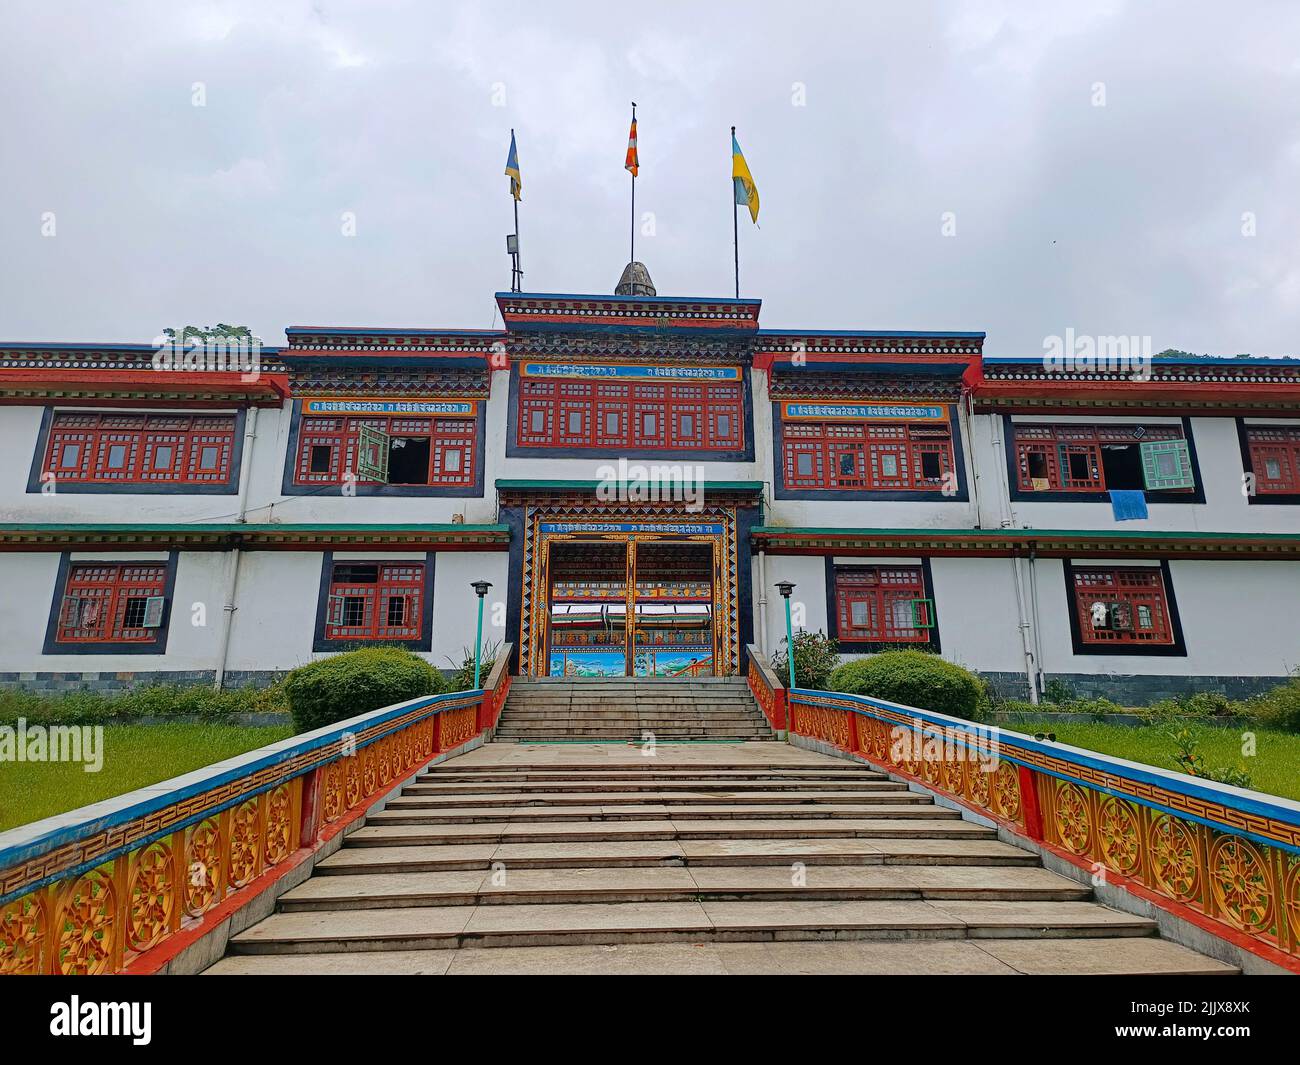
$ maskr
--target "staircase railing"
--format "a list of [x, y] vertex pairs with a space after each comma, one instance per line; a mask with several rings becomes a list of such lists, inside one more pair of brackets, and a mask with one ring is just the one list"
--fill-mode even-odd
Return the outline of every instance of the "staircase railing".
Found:
[[944, 715], [866, 697], [797, 688], [787, 692], [791, 735], [874, 765], [928, 788], [1032, 841], [1071, 864], [1121, 888], [1286, 969], [1300, 972], [1300, 803]]
[[765, 660], [757, 647], [752, 644], [746, 646], [748, 660], [747, 679], [749, 688], [772, 728], [780, 733], [787, 729], [787, 712], [786, 689], [775, 672]]
[[90, 974], [167, 971], [176, 957], [268, 891], [278, 894], [288, 871], [314, 861], [321, 848], [431, 761], [453, 754], [495, 726], [509, 683], [510, 646], [503, 647], [483, 689], [416, 698], [275, 743], [179, 777], [0, 834], [0, 974]]

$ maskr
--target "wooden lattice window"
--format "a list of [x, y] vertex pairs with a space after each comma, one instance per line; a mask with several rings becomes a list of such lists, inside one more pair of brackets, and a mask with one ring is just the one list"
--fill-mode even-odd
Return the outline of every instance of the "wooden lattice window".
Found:
[[301, 422], [293, 481], [294, 485], [341, 484], [350, 476], [359, 484], [429, 485], [443, 487], [472, 487], [474, 483], [478, 442], [477, 421], [473, 416], [416, 417], [406, 415], [387, 417], [304, 417]]
[[1162, 570], [1154, 567], [1101, 568], [1088, 567], [1073, 570], [1075, 605], [1082, 642], [1087, 645], [1170, 645], [1174, 643], [1174, 633]]
[[743, 447], [743, 392], [739, 385], [712, 382], [686, 385], [648, 384], [614, 384], [526, 379], [520, 383], [516, 443], [525, 447], [539, 447], [710, 451], [735, 451]]
[[933, 601], [925, 596], [924, 572], [920, 566], [857, 566], [835, 569], [834, 579], [838, 638], [842, 641], [897, 643], [927, 643], [935, 624]]
[[1255, 490], [1257, 494], [1300, 494], [1300, 428], [1252, 426], [1246, 429], [1251, 469], [1255, 476]]
[[166, 614], [166, 564], [142, 562], [112, 563], [75, 563], [69, 566], [59, 608], [56, 642], [73, 644], [116, 643], [150, 643], [156, 640]]
[[892, 490], [941, 491], [954, 475], [954, 452], [950, 427], [898, 423], [791, 421], [783, 422], [783, 481], [785, 488], [885, 491]]
[[1190, 451], [1181, 426], [1153, 425], [1016, 424], [1012, 427], [1018, 489], [1023, 492], [1099, 493], [1114, 489], [1182, 492], [1196, 489]]
[[59, 482], [112, 485], [189, 484], [226, 484], [231, 482], [236, 420], [233, 415], [131, 414], [85, 412], [58, 412], [53, 416], [42, 470]]
[[425, 591], [425, 565], [418, 562], [403, 563], [335, 562], [332, 569], [326, 608], [324, 635], [327, 640], [355, 641], [418, 640], [423, 636], [423, 602]]

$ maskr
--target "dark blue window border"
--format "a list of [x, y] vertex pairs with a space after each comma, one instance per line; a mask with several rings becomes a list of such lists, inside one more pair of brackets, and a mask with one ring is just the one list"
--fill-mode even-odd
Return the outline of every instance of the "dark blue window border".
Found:
[[735, 451], [724, 451], [694, 448], [618, 448], [605, 449], [597, 445], [586, 447], [558, 447], [523, 445], [517, 444], [520, 364], [515, 362], [511, 365], [507, 411], [506, 456], [510, 458], [577, 458], [603, 461], [608, 458], [624, 457], [630, 459], [649, 460], [688, 456], [707, 462], [753, 462], [755, 457], [753, 407], [750, 375], [752, 371], [750, 367], [741, 365], [744, 449]]
[[[58, 621], [70, 566], [73, 562], [70, 550], [61, 553], [42, 651], [42, 655], [162, 655], [166, 653], [172, 610], [179, 551], [174, 549], [169, 552], [165, 562], [164, 592], [165, 602], [162, 621], [153, 640], [148, 642], [114, 643], [65, 643], [57, 641]], [[77, 565], [120, 565], [138, 561], [145, 562], [150, 560], [114, 558], [110, 556], [92, 559], [75, 559]]]
[[821, 501], [887, 501], [910, 502], [969, 502], [962, 437], [957, 403], [951, 403], [949, 420], [953, 451], [954, 468], [957, 474], [957, 491], [949, 496], [940, 491], [918, 490], [845, 490], [825, 488], [821, 489], [787, 489], [784, 484], [784, 423], [780, 414], [780, 399], [771, 402], [773, 453], [774, 499]]
[[[487, 399], [476, 399], [474, 481], [471, 486], [401, 485], [356, 483], [355, 496], [373, 496], [443, 498], [482, 498], [484, 494], [484, 455], [486, 448], [485, 432]], [[286, 496], [341, 494], [343, 483], [317, 483], [302, 485], [293, 483], [300, 437], [302, 416], [301, 410], [302, 400], [293, 400], [290, 428], [282, 478], [281, 493]], [[346, 415], [346, 417], [360, 417], [364, 415]]]
[[[1244, 417], [1235, 418], [1242, 465], [1243, 473], [1255, 474], [1247, 434], [1249, 429], [1281, 428], [1292, 429], [1300, 427], [1300, 423], [1293, 422], [1289, 423], [1281, 422], [1277, 423], [1257, 422], [1246, 424]], [[1248, 505], [1300, 505], [1300, 493], [1267, 493], [1262, 495], [1257, 493], [1246, 497]]]
[[[1003, 414], [1003, 437], [1010, 500], [1014, 502], [1069, 502], [1110, 504], [1109, 489], [1098, 492], [1066, 492], [1062, 491], [1028, 492], [1019, 488], [1013, 423], [1010, 415]], [[1184, 417], [1180, 419], [1196, 485], [1192, 492], [1173, 490], [1145, 490], [1148, 504], [1205, 504], [1206, 498], [1190, 417]], [[1032, 420], [1020, 423], [1040, 425], [1075, 424], [1055, 421], [1049, 416], [1036, 417]], [[1130, 422], [1112, 423], [1084, 423], [1097, 424], [1143, 425], [1142, 419], [1138, 418]]]
[[1187, 651], [1168, 560], [1161, 560], [1160, 567], [1173, 640], [1173, 644], [1155, 645], [1128, 644], [1122, 645], [1088, 644], [1083, 641], [1077, 606], [1077, 595], [1074, 582], [1075, 569], [1121, 569], [1126, 567], [1122, 558], [1074, 563], [1065, 558], [1063, 566], [1073, 654], [1080, 656], [1186, 657]]
[[[226, 481], [197, 483], [141, 483], [129, 482], [118, 484], [95, 483], [91, 484], [55, 479], [55, 494], [176, 495], [233, 495], [238, 493], [244, 442], [246, 408], [236, 410], [229, 477]], [[83, 413], [127, 413], [196, 415], [225, 414], [229, 411], [153, 407], [109, 410], [99, 407], [61, 407], [45, 405], [26, 489], [27, 493], [41, 493], [43, 486], [41, 478], [54, 414], [60, 412]]]
[[916, 650], [940, 653], [941, 647], [937, 606], [935, 599], [931, 563], [928, 557], [920, 558], [919, 564], [922, 571], [924, 594], [931, 601], [933, 626], [930, 630], [930, 640], [923, 642], [900, 642], [847, 640], [840, 637], [838, 630], [838, 608], [835, 584], [836, 571], [847, 571], [896, 565], [913, 566], [917, 563], [882, 563], [867, 560], [859, 564], [837, 563], [828, 555], [825, 559], [825, 574], [827, 609], [827, 633], [841, 654], [869, 654], [887, 650]]
[[[313, 652], [332, 652], [354, 650], [377, 646], [397, 646], [413, 651], [430, 652], [432, 647], [432, 630], [435, 552], [426, 552], [423, 563], [425, 567], [421, 629], [422, 636], [415, 640], [387, 640], [327, 639], [325, 635], [327, 603], [335, 559], [333, 551], [324, 551], [322, 555], [322, 562], [312, 646]], [[408, 559], [385, 558], [342, 559], [340, 564], [390, 564], [399, 565], [412, 561]]]

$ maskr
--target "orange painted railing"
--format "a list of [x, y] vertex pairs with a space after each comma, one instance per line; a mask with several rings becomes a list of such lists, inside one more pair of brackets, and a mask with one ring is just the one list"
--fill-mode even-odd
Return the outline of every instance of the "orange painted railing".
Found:
[[430, 761], [455, 750], [495, 726], [509, 683], [506, 645], [483, 689], [418, 698], [306, 733], [171, 780], [0, 834], [0, 974], [91, 974], [156, 971], [298, 865]]
[[748, 659], [747, 681], [752, 694], [773, 729], [779, 732], [787, 729], [787, 714], [786, 689], [770, 666], [764, 661], [757, 647], [751, 644], [746, 647]]
[[925, 786], [1033, 841], [1064, 860], [1282, 967], [1300, 973], [1300, 803], [1135, 763], [993, 727], [866, 697], [794, 688], [788, 694], [790, 734], [811, 739]]

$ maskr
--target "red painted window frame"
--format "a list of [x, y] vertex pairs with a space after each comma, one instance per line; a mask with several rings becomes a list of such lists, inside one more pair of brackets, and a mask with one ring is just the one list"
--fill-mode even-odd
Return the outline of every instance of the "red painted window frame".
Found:
[[[1080, 639], [1084, 645], [1095, 647], [1116, 646], [1170, 646], [1176, 643], [1174, 625], [1163, 570], [1159, 567], [1110, 567], [1089, 565], [1072, 567], [1074, 599], [1073, 607], [1078, 619]], [[1094, 627], [1093, 604], [1097, 602], [1119, 602], [1127, 605], [1131, 630]], [[1142, 607], [1150, 610], [1150, 628], [1141, 627]]]
[[[522, 448], [673, 450], [734, 452], [744, 449], [744, 386], [738, 382], [648, 383], [618, 384], [569, 380], [525, 379], [520, 382], [517, 404], [516, 445]], [[570, 433], [568, 414], [581, 412], [582, 426], [578, 433]], [[609, 433], [605, 417], [618, 414], [618, 433]], [[719, 432], [719, 414], [730, 417], [727, 433]], [[540, 412], [543, 426], [535, 429], [532, 412]], [[653, 432], [646, 432], [646, 415], [654, 416]], [[682, 416], [690, 416], [690, 433], [683, 432]]]
[[[927, 597], [923, 567], [919, 565], [855, 566], [834, 571], [837, 638], [843, 642], [896, 643], [928, 644], [932, 639], [933, 619], [932, 605]], [[894, 604], [902, 601], [921, 603], [915, 609], [922, 611], [922, 619], [931, 623], [930, 627], [894, 627]], [[869, 625], [863, 626], [854, 624], [852, 607], [855, 602], [866, 602], [869, 612]]]
[[[941, 491], [947, 478], [956, 469], [951, 425], [919, 425], [903, 422], [855, 422], [782, 420], [783, 486], [787, 489], [846, 491]], [[922, 473], [923, 453], [939, 454], [939, 477], [927, 478]], [[811, 454], [811, 474], [799, 474], [798, 455]], [[841, 464], [845, 455], [853, 458], [851, 473]]]
[[[1279, 494], [1292, 495], [1300, 493], [1300, 428], [1269, 426], [1246, 426], [1246, 435], [1251, 469], [1255, 477], [1255, 495]], [[1267, 477], [1267, 464], [1270, 459], [1276, 459], [1280, 464], [1280, 476], [1276, 478]]]
[[[119, 563], [98, 562], [70, 563], [60, 596], [55, 641], [62, 644], [109, 644], [152, 643], [157, 639], [158, 627], [126, 626], [126, 615], [130, 600], [164, 597], [166, 592], [167, 562], [130, 561]], [[70, 598], [102, 602], [94, 614], [93, 625], [69, 624], [68, 602]], [[87, 611], [83, 605], [77, 611], [78, 623], [87, 619]]]
[[[117, 485], [145, 485], [162, 484], [193, 485], [227, 484], [231, 481], [237, 419], [234, 414], [192, 414], [161, 412], [56, 411], [52, 418], [43, 460], [43, 474], [58, 483]], [[124, 465], [112, 469], [106, 464], [113, 447], [125, 448]], [[171, 461], [164, 467], [155, 467], [153, 461], [162, 447], [171, 447]], [[205, 449], [217, 448], [216, 466], [200, 466]], [[69, 447], [78, 447], [75, 463], [63, 465]]]
[[[323, 635], [326, 640], [352, 642], [418, 641], [424, 637], [424, 604], [426, 563], [422, 561], [401, 561], [335, 560], [332, 565], [328, 592], [324, 604]], [[361, 617], [356, 624], [332, 623], [332, 606], [336, 598], [361, 600]], [[388, 624], [389, 604], [395, 598], [406, 599], [402, 625]], [[373, 582], [355, 580], [355, 570], [375, 567], [377, 577]]]
[[[422, 484], [404, 484], [400, 487], [474, 487], [479, 442], [476, 416], [423, 415], [374, 416], [311, 415], [301, 418], [292, 484], [302, 486], [342, 483], [345, 471], [356, 473], [360, 430], [364, 425], [396, 437], [430, 437], [430, 453], [428, 479]], [[331, 448], [329, 470], [318, 473], [311, 473], [311, 451], [314, 446], [326, 446]], [[448, 453], [461, 451], [460, 471], [445, 470]], [[378, 484], [383, 482], [358, 477], [356, 484]]]
[[[1182, 425], [1141, 425], [1145, 433], [1139, 438], [1132, 433], [1141, 423], [1111, 424], [1038, 423], [1012, 423], [1012, 430], [1017, 486], [1020, 492], [1030, 494], [1044, 491], [1091, 494], [1107, 491], [1101, 451], [1103, 444], [1121, 443], [1135, 446], [1147, 441], [1186, 440]], [[1060, 459], [1062, 447], [1068, 453], [1085, 454], [1089, 465], [1089, 476], [1082, 478], [1063, 477]], [[1035, 489], [1029, 471], [1030, 454], [1044, 454], [1048, 475], [1048, 487]], [[1158, 490], [1171, 493], [1193, 493], [1195, 488]]]

